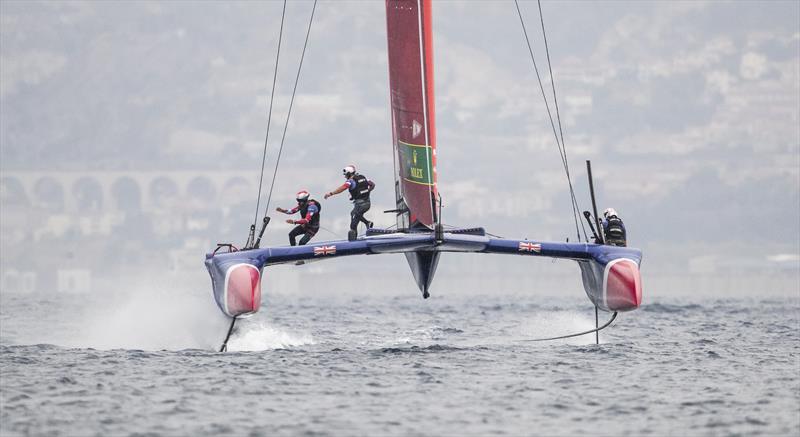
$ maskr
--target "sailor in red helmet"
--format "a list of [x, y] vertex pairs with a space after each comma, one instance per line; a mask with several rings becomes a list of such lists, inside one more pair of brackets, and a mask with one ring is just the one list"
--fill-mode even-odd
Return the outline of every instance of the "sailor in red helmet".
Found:
[[292, 247], [296, 245], [296, 236], [303, 235], [299, 242], [299, 245], [305, 245], [318, 232], [320, 225], [320, 216], [321, 206], [319, 202], [313, 199], [310, 199], [310, 195], [308, 191], [302, 190], [296, 195], [297, 206], [289, 210], [280, 207], [276, 208], [276, 211], [290, 215], [299, 212], [302, 217], [298, 220], [287, 219], [286, 222], [290, 224], [294, 224], [298, 225], [289, 232], [289, 241]]
[[345, 183], [333, 191], [325, 194], [325, 199], [349, 189], [350, 198], [353, 202], [354, 206], [351, 212], [351, 218], [350, 229], [348, 233], [348, 240], [353, 241], [357, 238], [357, 229], [359, 222], [363, 222], [368, 229], [373, 227], [373, 223], [365, 218], [364, 215], [371, 207], [370, 198], [370, 194], [376, 185], [372, 181], [357, 172], [355, 166], [349, 165], [343, 168], [343, 175], [346, 179]]

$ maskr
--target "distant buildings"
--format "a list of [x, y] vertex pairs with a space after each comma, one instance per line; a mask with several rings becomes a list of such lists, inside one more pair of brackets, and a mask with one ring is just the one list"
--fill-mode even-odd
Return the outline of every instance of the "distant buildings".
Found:
[[186, 271], [187, 256], [200, 267], [204, 251], [210, 247], [209, 234], [223, 234], [235, 224], [245, 233], [251, 210], [254, 174], [237, 172], [207, 174], [202, 172], [72, 172], [11, 171], [0, 174], [0, 283], [3, 292], [31, 293], [35, 292], [90, 293], [97, 275], [126, 277], [151, 268], [173, 272]]

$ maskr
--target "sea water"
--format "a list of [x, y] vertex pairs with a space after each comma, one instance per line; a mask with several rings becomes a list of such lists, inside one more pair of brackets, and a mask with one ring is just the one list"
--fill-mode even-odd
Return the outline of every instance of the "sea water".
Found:
[[[214, 307], [206, 293], [182, 303], [182, 297], [121, 302], [92, 301], [88, 298], [32, 299], [30, 295], [3, 295], [0, 313], [0, 435], [28, 435], [514, 435], [800, 435], [800, 300], [797, 296], [725, 299], [645, 299], [642, 309], [620, 315], [611, 327], [601, 332], [598, 346], [593, 335], [551, 342], [530, 342], [534, 338], [577, 332], [594, 327], [594, 310], [583, 297], [546, 300], [523, 294], [461, 294], [444, 290], [423, 301], [418, 294], [301, 297], [286, 295], [268, 296], [261, 313], [239, 323], [226, 353], [216, 352], [228, 325]], [[600, 312], [602, 324], [610, 315]]]

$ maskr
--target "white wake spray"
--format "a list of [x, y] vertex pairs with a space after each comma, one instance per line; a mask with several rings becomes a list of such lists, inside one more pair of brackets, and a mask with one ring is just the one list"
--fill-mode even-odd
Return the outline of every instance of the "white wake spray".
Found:
[[228, 343], [228, 351], [256, 351], [280, 349], [305, 345], [314, 344], [312, 336], [307, 333], [297, 333], [291, 332], [279, 327], [272, 326], [268, 323], [245, 320], [237, 321], [238, 326]]
[[228, 321], [216, 307], [210, 294], [206, 289], [195, 289], [163, 282], [159, 285], [147, 284], [124, 284], [112, 293], [104, 295], [87, 296], [79, 309], [70, 314], [64, 314], [59, 323], [73, 327], [53, 336], [53, 341], [41, 341], [76, 348], [162, 350], [204, 349], [213, 350], [218, 349], [225, 335]]

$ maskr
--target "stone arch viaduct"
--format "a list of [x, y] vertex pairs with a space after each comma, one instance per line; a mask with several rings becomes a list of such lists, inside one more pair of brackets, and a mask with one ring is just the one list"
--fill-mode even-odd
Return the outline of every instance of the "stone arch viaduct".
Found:
[[38, 207], [65, 213], [89, 211], [139, 210], [146, 211], [156, 209], [175, 199], [201, 201], [207, 204], [228, 204], [251, 199], [258, 182], [258, 172], [227, 171], [223, 172], [176, 171], [4, 171], [0, 173], [0, 199], [4, 207]]

